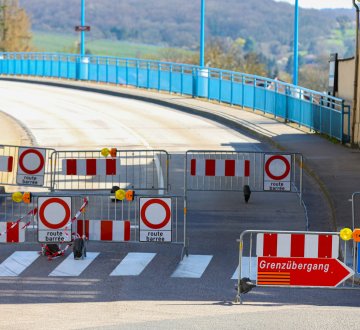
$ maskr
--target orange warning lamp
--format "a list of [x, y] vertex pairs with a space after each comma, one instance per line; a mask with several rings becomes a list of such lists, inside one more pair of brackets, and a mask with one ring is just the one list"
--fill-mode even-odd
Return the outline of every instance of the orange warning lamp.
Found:
[[132, 190], [128, 190], [125, 195], [126, 200], [129, 201], [133, 201], [135, 196], [135, 192]]
[[117, 152], [117, 148], [111, 148], [110, 151], [110, 156], [112, 157], [116, 157]]
[[356, 242], [360, 242], [360, 230], [359, 228], [355, 228], [353, 232], [353, 240]]
[[32, 199], [32, 194], [29, 192], [24, 192], [22, 198], [23, 202], [27, 204], [30, 204]]

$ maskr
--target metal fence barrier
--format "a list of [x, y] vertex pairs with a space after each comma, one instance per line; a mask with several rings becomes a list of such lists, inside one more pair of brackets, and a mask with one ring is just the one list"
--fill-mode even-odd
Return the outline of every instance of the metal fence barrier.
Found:
[[[199, 150], [188, 150], [186, 154], [184, 179], [185, 183], [185, 196], [188, 191], [243, 191], [244, 185], [249, 185], [251, 190], [255, 192], [266, 191], [280, 191], [298, 193], [301, 199], [302, 189], [302, 170], [303, 158], [301, 154], [295, 153], [256, 152]], [[281, 168], [275, 168], [280, 165]]]
[[30, 147], [25, 147], [9, 145], [0, 145], [0, 184], [12, 186], [27, 186], [47, 188], [51, 189], [51, 173], [52, 171], [50, 162], [51, 154], [56, 150], [48, 148]]
[[359, 266], [358, 261], [360, 252], [355, 242], [348, 240], [341, 240], [338, 232], [281, 231], [267, 230], [244, 230], [237, 241], [239, 245], [239, 256], [236, 302], [243, 303], [243, 295], [251, 290], [254, 286], [261, 287], [272, 287], [299, 288], [310, 287], [335, 289], [336, 288], [348, 288], [359, 289]]
[[110, 157], [106, 158], [101, 155], [101, 151], [92, 150], [76, 151], [55, 151], [52, 155], [53, 172], [51, 185], [54, 190], [111, 190], [113, 186], [117, 186], [122, 189], [151, 190], [158, 190], [164, 192], [168, 191], [169, 159], [169, 154], [163, 150], [122, 150], [118, 149], [115, 157]]
[[105, 157], [100, 150], [68, 151], [58, 151], [54, 149], [33, 147], [0, 145], [0, 184], [9, 186], [46, 188], [52, 191], [67, 190], [87, 191], [94, 190], [105, 190], [110, 191], [114, 185], [124, 189], [135, 189], [143, 191], [158, 191], [162, 193], [167, 192], [169, 188], [169, 154], [163, 150], [120, 150], [113, 148], [114, 156]]
[[[91, 241], [122, 242], [129, 242], [136, 243], [143, 242], [164, 243], [184, 245], [185, 224], [183, 215], [184, 201], [183, 196], [167, 195], [136, 195], [133, 201], [123, 200], [118, 200], [108, 193], [91, 193], [90, 194], [53, 192], [46, 193], [40, 192], [32, 194], [30, 203], [25, 203], [21, 199], [15, 200], [13, 194], [0, 194], [0, 243], [35, 241], [42, 243], [63, 243], [70, 242], [77, 235], [84, 235]], [[31, 233], [26, 234], [31, 229]]]
[[262, 111], [277, 118], [282, 118], [334, 138], [342, 142], [349, 142], [350, 132], [350, 111], [342, 99], [275, 80], [263, 77], [213, 68], [204, 68], [197, 66], [157, 61], [87, 55], [83, 57], [72, 54], [44, 53], [0, 53], [0, 74], [7, 75], [34, 76], [86, 80], [126, 85], [199, 97]]

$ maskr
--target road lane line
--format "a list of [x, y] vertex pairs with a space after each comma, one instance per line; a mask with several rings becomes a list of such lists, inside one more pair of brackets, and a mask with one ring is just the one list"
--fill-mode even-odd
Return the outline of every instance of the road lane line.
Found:
[[3, 262], [0, 265], [0, 277], [9, 276], [18, 276], [28, 267], [39, 257], [39, 253], [36, 251], [16, 251]]
[[185, 256], [183, 260], [180, 263], [175, 271], [171, 276], [172, 277], [191, 278], [200, 278], [206, 269], [210, 262], [213, 256], [211, 255], [190, 255], [187, 257]]
[[48, 275], [50, 276], [79, 276], [94, 260], [99, 254], [98, 252], [87, 252], [87, 256], [83, 259], [75, 260], [73, 254], [71, 254]]
[[142, 271], [143, 271], [152, 260], [155, 257], [156, 253], [140, 253], [132, 252], [127, 254], [127, 255], [120, 263], [112, 272], [109, 276], [133, 276], [140, 275]]

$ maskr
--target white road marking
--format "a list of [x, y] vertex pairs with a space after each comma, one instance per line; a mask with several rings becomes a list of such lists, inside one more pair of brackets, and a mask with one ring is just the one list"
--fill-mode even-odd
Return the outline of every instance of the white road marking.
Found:
[[87, 252], [87, 256], [83, 259], [75, 260], [73, 254], [71, 254], [56, 268], [48, 275], [51, 276], [79, 276], [94, 260], [99, 254], [98, 252]]
[[183, 260], [180, 263], [175, 271], [171, 276], [171, 277], [194, 278], [200, 278], [206, 269], [210, 262], [213, 256], [211, 255], [190, 255], [187, 257], [185, 256]]
[[36, 251], [16, 251], [3, 262], [0, 265], [0, 277], [7, 276], [18, 276], [28, 267], [39, 257], [39, 253]]
[[[242, 271], [241, 278], [246, 277], [250, 278], [252, 280], [256, 280], [257, 276], [257, 257], [242, 257]], [[238, 280], [239, 274], [239, 266], [237, 266], [236, 270], [231, 278], [232, 279]], [[250, 270], [249, 268], [250, 265]]]
[[156, 253], [140, 253], [132, 252], [127, 254], [127, 255], [121, 262], [112, 272], [109, 276], [135, 276], [140, 274], [152, 260], [155, 257]]

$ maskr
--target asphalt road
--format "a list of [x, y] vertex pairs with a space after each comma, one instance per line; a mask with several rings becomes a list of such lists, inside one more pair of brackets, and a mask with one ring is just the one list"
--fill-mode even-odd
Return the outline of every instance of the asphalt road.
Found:
[[[188, 207], [190, 255], [200, 257], [190, 266], [195, 268], [207, 260], [207, 264], [198, 277], [173, 276], [180, 264], [181, 246], [147, 244], [109, 244], [89, 242], [88, 251], [99, 253], [87, 268], [77, 276], [48, 276], [63, 262], [63, 258], [49, 261], [42, 257], [38, 258], [18, 276], [0, 277], [0, 328], [43, 328], [51, 326], [66, 328], [168, 328], [171, 319], [171, 328], [225, 328], [236, 327], [256, 329], [265, 325], [269, 328], [337, 328], [347, 326], [356, 327], [360, 319], [354, 308], [359, 306], [360, 291], [333, 290], [256, 288], [245, 297], [246, 306], [232, 305], [235, 294], [233, 276], [237, 266], [238, 250], [236, 239], [244, 229], [304, 229], [304, 213], [295, 194], [278, 194], [259, 193], [253, 194], [249, 204], [245, 204], [241, 193], [192, 193]], [[165, 149], [172, 153], [171, 170], [172, 194], [182, 193], [183, 177], [183, 153], [190, 149], [254, 151], [269, 151], [270, 147], [243, 132], [235, 131], [212, 121], [149, 103], [93, 93], [13, 82], [0, 82], [1, 110], [21, 122], [30, 139], [35, 145], [60, 149], [98, 149], [108, 145], [127, 149], [156, 148]], [[310, 179], [306, 178], [307, 187], [305, 191], [314, 227], [325, 228], [328, 209], [321, 195]], [[154, 257], [140, 274], [128, 276], [109, 276], [112, 272], [131, 252]], [[17, 251], [38, 251], [39, 244], [28, 243], [23, 245], [1, 245], [0, 263]], [[1, 130], [0, 139], [9, 141], [9, 134]], [[0, 123], [9, 129], [11, 118]], [[11, 143], [16, 144], [27, 139], [18, 139]], [[279, 319], [274, 318], [275, 312]]]

